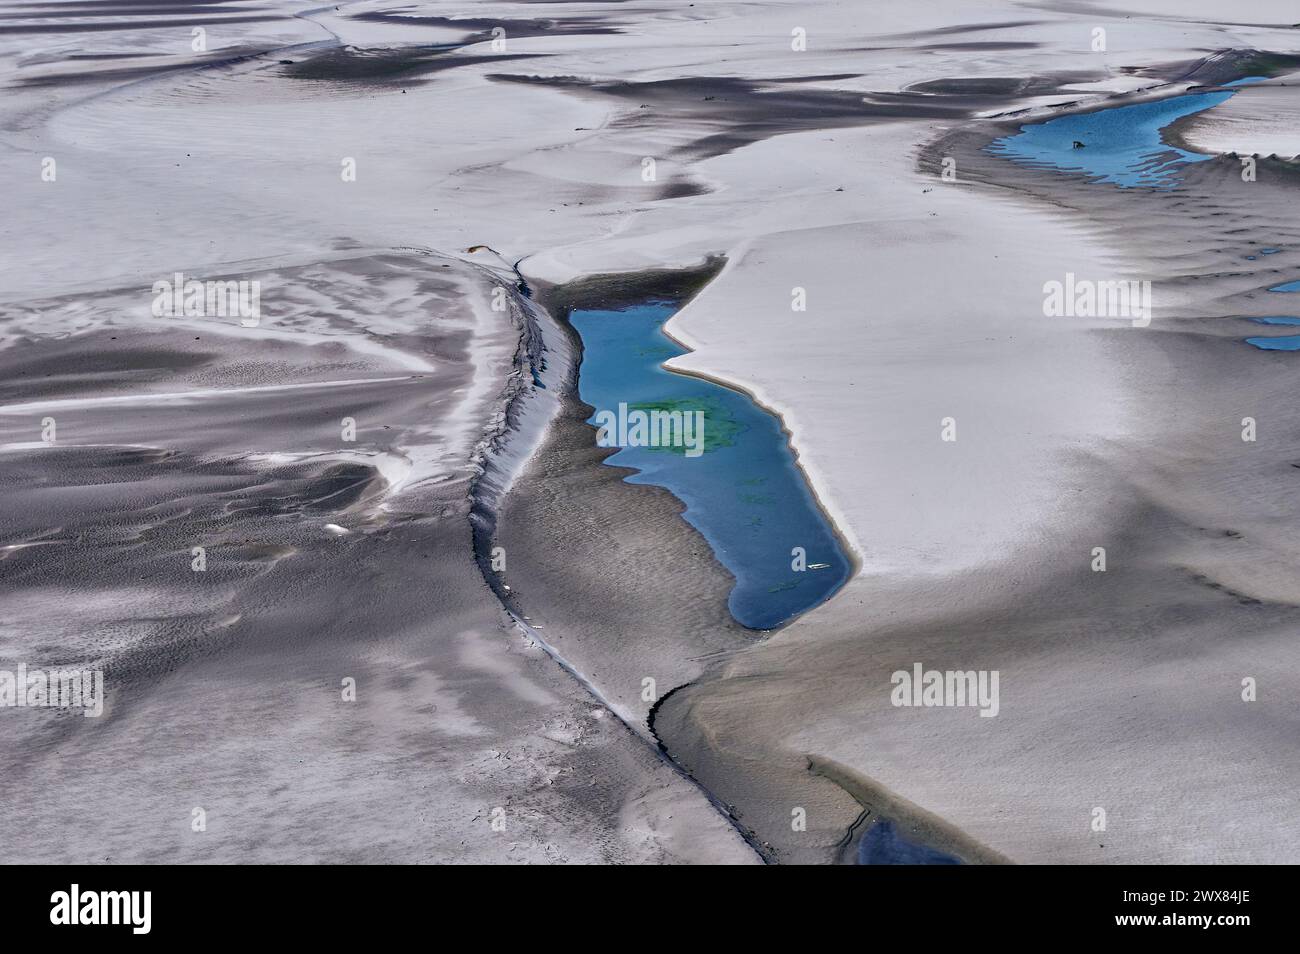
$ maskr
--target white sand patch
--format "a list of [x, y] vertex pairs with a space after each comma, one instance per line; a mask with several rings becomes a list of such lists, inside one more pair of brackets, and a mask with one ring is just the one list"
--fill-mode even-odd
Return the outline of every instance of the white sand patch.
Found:
[[1300, 73], [1261, 84], [1240, 87], [1234, 96], [1222, 105], [1198, 115], [1188, 125], [1182, 136], [1194, 150], [1209, 154], [1236, 152], [1240, 155], [1277, 156], [1284, 159], [1290, 159], [1300, 154], [1300, 96], [1296, 95], [1295, 86], [1300, 83]]
[[193, 404], [207, 400], [217, 400], [248, 394], [360, 386], [409, 380], [405, 377], [388, 377], [384, 378], [361, 379], [221, 389], [203, 389], [180, 392], [50, 400], [6, 405], [0, 405], [0, 415], [10, 415], [41, 413], [51, 411], [89, 408]]

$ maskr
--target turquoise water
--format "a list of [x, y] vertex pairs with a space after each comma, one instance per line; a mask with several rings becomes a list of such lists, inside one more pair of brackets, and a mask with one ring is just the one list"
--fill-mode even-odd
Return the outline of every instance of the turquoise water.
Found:
[[[1161, 140], [1160, 131], [1175, 120], [1217, 106], [1235, 94], [1229, 90], [1181, 95], [1165, 99], [1056, 118], [1045, 122], [1022, 126], [1018, 133], [996, 140], [987, 147], [989, 152], [1029, 166], [1076, 172], [1125, 188], [1138, 187], [1172, 188], [1177, 182], [1177, 171], [1185, 165], [1213, 158], [1167, 145]], [[1227, 85], [1258, 81], [1259, 77], [1248, 77]], [[1076, 141], [1083, 143], [1083, 148], [1073, 148]]]
[[1267, 317], [1256, 317], [1248, 319], [1261, 324], [1274, 325], [1287, 325], [1289, 326], [1300, 325], [1300, 318], [1289, 316], [1271, 316]]
[[1268, 290], [1272, 292], [1281, 292], [1285, 293], [1294, 292], [1300, 292], [1300, 279], [1271, 287]]
[[[623, 446], [606, 460], [608, 464], [639, 469], [627, 481], [664, 487], [685, 504], [684, 518], [704, 536], [718, 559], [737, 578], [727, 604], [739, 623], [754, 629], [772, 629], [825, 600], [847, 580], [852, 565], [812, 495], [777, 419], [753, 403], [746, 395], [707, 381], [666, 371], [661, 362], [685, 352], [661, 331], [678, 306], [664, 302], [651, 302], [620, 310], [574, 310], [568, 318], [583, 340], [584, 351], [579, 373], [579, 397], [597, 410], [589, 421], [599, 427], [608, 422], [599, 412], [617, 413], [620, 403], [631, 413], [656, 409], [703, 415], [703, 451], [692, 457], [688, 441], [680, 447]], [[792, 566], [795, 547], [803, 547], [807, 569], [797, 572]]]

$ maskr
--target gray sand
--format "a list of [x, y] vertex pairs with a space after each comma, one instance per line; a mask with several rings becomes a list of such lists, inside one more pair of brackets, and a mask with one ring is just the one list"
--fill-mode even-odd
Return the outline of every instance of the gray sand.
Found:
[[[424, 331], [398, 340], [405, 353], [434, 360], [437, 372], [415, 375], [338, 345], [303, 345], [169, 329], [163, 318], [149, 335], [125, 329], [26, 341], [3, 352], [0, 434], [9, 485], [3, 498], [0, 651], [4, 666], [101, 668], [109, 701], [101, 719], [50, 710], [6, 710], [0, 721], [0, 829], [9, 862], [654, 862], [750, 860], [753, 856], [704, 798], [519, 632], [504, 614], [473, 561], [468, 514], [469, 458], [444, 465], [436, 455], [468, 412], [486, 426], [497, 396], [492, 389], [472, 408], [462, 398], [476, 372], [471, 351], [492, 357], [491, 380], [506, 382], [519, 329], [504, 314], [488, 337], [467, 331], [458, 297], [486, 293], [472, 267], [431, 257], [383, 255], [312, 267], [316, 295], [351, 274], [377, 284], [396, 267], [417, 269], [431, 308]], [[305, 375], [320, 386], [135, 403], [54, 407], [57, 440], [39, 442], [43, 402], [189, 392], [217, 380], [227, 389], [298, 382]], [[432, 474], [395, 494], [393, 460], [427, 458]], [[339, 421], [357, 419], [357, 441], [342, 442]], [[192, 546], [206, 547], [206, 571], [191, 570]], [[355, 679], [355, 701], [343, 700], [343, 679]], [[205, 830], [193, 831], [194, 809], [203, 810]], [[329, 386], [332, 378], [379, 382]]]

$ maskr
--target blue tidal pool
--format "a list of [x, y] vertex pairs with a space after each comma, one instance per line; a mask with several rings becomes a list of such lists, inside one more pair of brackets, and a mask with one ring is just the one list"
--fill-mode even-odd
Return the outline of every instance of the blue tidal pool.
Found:
[[[1159, 131], [1176, 120], [1218, 105], [1235, 94], [1231, 91], [1221, 91], [1187, 94], [1166, 99], [1059, 117], [1045, 122], [1022, 126], [1018, 133], [996, 140], [987, 147], [989, 152], [1026, 165], [1078, 173], [1125, 188], [1138, 187], [1172, 188], [1177, 182], [1176, 171], [1187, 164], [1209, 160], [1210, 156], [1194, 153], [1163, 143]], [[1255, 76], [1228, 85], [1257, 81]]]
[[759, 630], [772, 629], [826, 600], [848, 580], [852, 564], [804, 479], [779, 420], [753, 403], [748, 396], [705, 380], [666, 371], [661, 363], [685, 352], [661, 330], [677, 305], [654, 301], [618, 310], [573, 310], [568, 318], [584, 343], [578, 383], [580, 399], [597, 409], [589, 421], [600, 429], [597, 443], [620, 448], [606, 463], [638, 470], [627, 481], [664, 487], [685, 504], [684, 518], [703, 535], [717, 558], [736, 578], [728, 603], [732, 616], [742, 625]]

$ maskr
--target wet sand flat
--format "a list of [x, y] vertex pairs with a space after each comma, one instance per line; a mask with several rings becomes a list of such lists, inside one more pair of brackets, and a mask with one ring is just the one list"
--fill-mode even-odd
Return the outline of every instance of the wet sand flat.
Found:
[[[294, 11], [236, 0], [217, 5], [42, 17], [0, 10], [0, 176], [8, 186], [0, 306], [0, 578], [3, 663], [101, 666], [110, 688], [104, 718], [16, 709], [0, 713], [0, 828], [15, 860], [139, 861], [828, 862], [895, 857], [1032, 863], [1293, 861], [1295, 762], [1294, 355], [1248, 344], [1292, 298], [1266, 290], [1299, 279], [1295, 164], [1262, 156], [1251, 182], [1234, 155], [1195, 162], [1166, 190], [1131, 189], [990, 154], [989, 143], [1055, 117], [1194, 93], [1263, 71], [1271, 79], [1166, 130], [1169, 147], [1259, 152], [1293, 104], [1295, 39], [1287, 3], [1141, 0], [1124, 10], [1062, 3], [804, 4], [517, 4], [495, 12], [373, 0]], [[825, 604], [768, 636], [741, 628], [726, 610], [733, 580], [671, 495], [608, 465], [577, 393], [583, 351], [565, 316], [667, 293], [686, 302], [665, 329], [686, 350], [667, 369], [737, 388], [780, 419], [812, 494], [854, 562], [854, 577]], [[1044, 283], [1072, 276], [1153, 283], [1150, 322], [1045, 316]], [[897, 706], [890, 678], [915, 666], [1001, 674], [998, 711]], [[172, 278], [260, 283], [259, 319], [153, 314], [151, 286]]]

